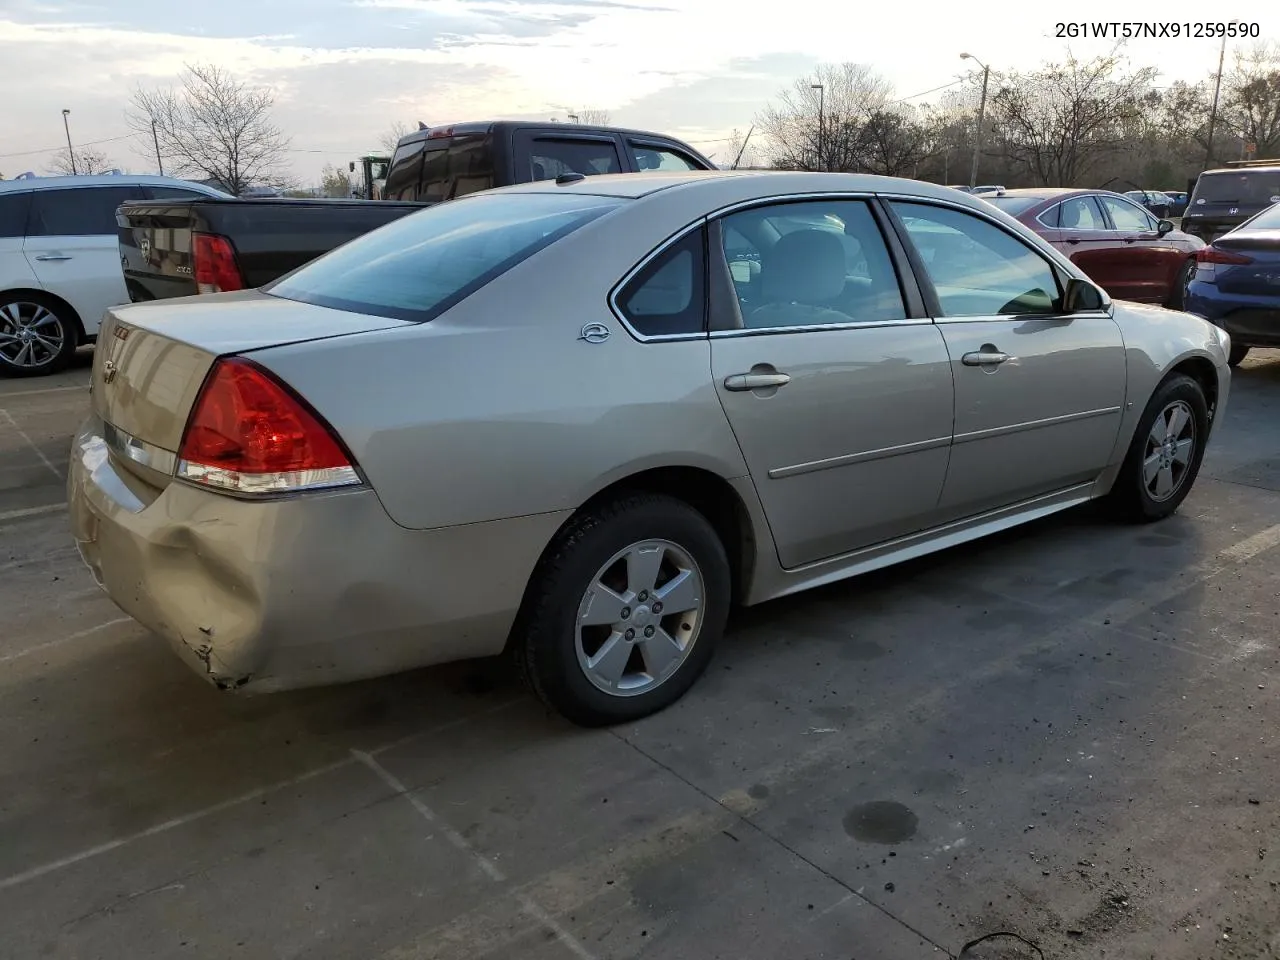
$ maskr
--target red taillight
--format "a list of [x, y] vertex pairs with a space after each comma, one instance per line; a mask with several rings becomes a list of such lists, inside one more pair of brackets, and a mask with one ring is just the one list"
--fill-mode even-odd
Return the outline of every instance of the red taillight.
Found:
[[357, 484], [361, 482], [352, 460], [332, 430], [303, 400], [259, 366], [241, 357], [218, 361], [204, 383], [187, 422], [179, 452], [178, 476], [197, 483], [243, 494], [267, 494]]
[[222, 235], [193, 232], [192, 241], [193, 273], [200, 293], [214, 293], [244, 289], [245, 284], [235, 259], [235, 253], [230, 241]]
[[1253, 262], [1253, 258], [1240, 254], [1230, 252], [1214, 246], [1205, 246], [1194, 255], [1197, 263], [1231, 265], [1245, 265]]

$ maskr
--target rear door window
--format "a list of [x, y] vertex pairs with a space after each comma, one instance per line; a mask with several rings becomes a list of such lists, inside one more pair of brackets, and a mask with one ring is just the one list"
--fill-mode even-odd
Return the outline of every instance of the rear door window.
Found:
[[497, 194], [478, 195], [461, 201], [439, 204], [396, 220], [322, 256], [263, 289], [271, 295], [346, 311], [418, 322], [429, 321], [540, 250], [625, 202], [619, 199], [566, 194]]
[[553, 179], [566, 174], [578, 173], [587, 176], [620, 173], [624, 170], [616, 142], [612, 139], [558, 138], [538, 136], [528, 143], [527, 179], [535, 181]]
[[1057, 225], [1066, 230], [1108, 230], [1109, 227], [1095, 197], [1091, 196], [1070, 198], [1059, 205]]
[[145, 199], [141, 188], [137, 186], [104, 186], [33, 191], [27, 234], [33, 237], [112, 235], [117, 232], [116, 210], [119, 205], [128, 201]]
[[698, 164], [682, 152], [670, 147], [656, 145], [633, 141], [628, 141], [628, 147], [637, 170], [645, 171], [650, 170], [684, 172], [703, 169], [702, 165]]
[[27, 218], [31, 197], [31, 191], [0, 194], [0, 238], [22, 237], [25, 235]]

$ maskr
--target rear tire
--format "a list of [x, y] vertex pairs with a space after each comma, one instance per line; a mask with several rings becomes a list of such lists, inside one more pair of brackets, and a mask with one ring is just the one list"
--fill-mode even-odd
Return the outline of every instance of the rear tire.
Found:
[[594, 727], [632, 721], [662, 710], [683, 696], [707, 666], [725, 626], [731, 595], [729, 564], [723, 544], [706, 517], [683, 502], [668, 496], [636, 493], [582, 511], [556, 539], [535, 569], [515, 628], [511, 650], [519, 672], [538, 697], [576, 725]]
[[1201, 465], [1209, 428], [1208, 407], [1203, 388], [1187, 375], [1175, 374], [1163, 382], [1152, 395], [1139, 422], [1122, 468], [1108, 499], [1119, 517], [1129, 522], [1144, 523], [1160, 520], [1174, 513], [1190, 491]]
[[1250, 350], [1250, 346], [1237, 345], [1233, 343], [1230, 349], [1228, 357], [1228, 365], [1233, 368], [1238, 366], [1247, 356]]
[[69, 365], [79, 343], [79, 328], [70, 308], [53, 298], [38, 293], [0, 294], [0, 376], [17, 377], [43, 376], [61, 371]]

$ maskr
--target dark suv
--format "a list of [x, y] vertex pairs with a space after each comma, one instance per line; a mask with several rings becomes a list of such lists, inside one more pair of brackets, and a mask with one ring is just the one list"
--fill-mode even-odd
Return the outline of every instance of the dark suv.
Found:
[[1206, 171], [1200, 174], [1183, 215], [1181, 227], [1183, 231], [1198, 237], [1208, 244], [1280, 200], [1280, 160], [1256, 162]]

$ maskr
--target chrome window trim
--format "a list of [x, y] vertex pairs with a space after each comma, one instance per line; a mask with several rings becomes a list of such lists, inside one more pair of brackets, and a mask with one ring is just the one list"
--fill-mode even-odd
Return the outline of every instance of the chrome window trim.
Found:
[[616, 283], [607, 296], [607, 303], [611, 311], [622, 327], [636, 340], [642, 343], [659, 342], [674, 342], [705, 339], [709, 336], [706, 330], [688, 333], [657, 335], [644, 335], [633, 326], [618, 303], [618, 295], [640, 273], [655, 260], [665, 254], [668, 249], [686, 239], [691, 233], [704, 227], [710, 218], [705, 216], [682, 228], [663, 241], [635, 265]]
[[900, 320], [872, 321], [855, 321], [846, 323], [798, 325], [711, 331], [710, 338], [716, 339], [746, 336], [758, 336], [816, 331], [832, 331], [895, 327], [930, 326], [935, 322], [929, 318], [907, 318]]
[[132, 436], [104, 421], [103, 426], [103, 437], [108, 449], [120, 457], [167, 476], [174, 476], [177, 468], [177, 455], [173, 452]]

